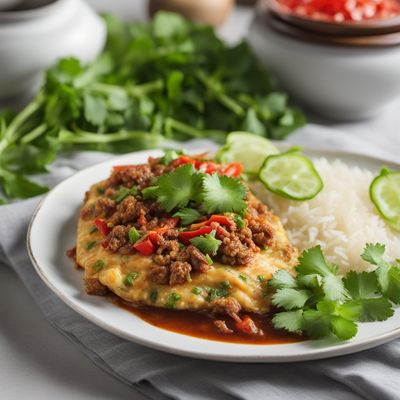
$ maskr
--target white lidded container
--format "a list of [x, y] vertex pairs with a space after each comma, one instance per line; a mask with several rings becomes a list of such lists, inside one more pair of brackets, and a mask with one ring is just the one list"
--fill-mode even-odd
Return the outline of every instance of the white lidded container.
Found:
[[82, 0], [31, 0], [17, 1], [7, 0], [7, 4], [0, 2], [0, 100], [9, 99], [18, 96], [31, 94], [39, 86], [43, 71], [55, 63], [59, 58], [67, 56], [74, 56], [85, 62], [93, 60], [103, 48], [106, 36], [106, 28], [100, 17]]

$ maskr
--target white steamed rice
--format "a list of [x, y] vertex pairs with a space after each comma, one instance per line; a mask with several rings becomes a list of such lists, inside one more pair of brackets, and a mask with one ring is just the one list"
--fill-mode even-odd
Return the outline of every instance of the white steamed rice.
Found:
[[374, 175], [369, 171], [355, 167], [350, 167], [338, 160], [331, 162], [322, 158], [314, 161], [314, 165], [319, 172], [324, 182], [324, 189], [316, 198], [303, 202], [297, 202], [284, 199], [267, 191], [260, 183], [255, 184], [254, 191], [281, 219], [284, 226], [292, 243], [301, 250], [320, 244], [327, 259], [331, 262], [338, 264], [342, 273], [351, 270], [361, 271], [370, 268], [369, 264], [361, 260], [360, 256], [366, 243], [382, 243], [386, 245], [386, 259], [393, 260], [400, 257], [400, 234], [390, 229], [377, 213], [369, 197], [369, 187]]

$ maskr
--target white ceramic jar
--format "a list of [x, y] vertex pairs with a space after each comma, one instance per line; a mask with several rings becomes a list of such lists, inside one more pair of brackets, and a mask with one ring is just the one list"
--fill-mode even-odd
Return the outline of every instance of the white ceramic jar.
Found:
[[248, 40], [263, 64], [276, 76], [280, 83], [296, 100], [323, 115], [338, 120], [355, 120], [369, 118], [380, 112], [383, 108], [400, 95], [400, 46], [376, 47], [352, 47], [328, 45], [308, 42], [288, 36], [271, 28], [266, 20], [266, 16], [260, 14], [256, 16], [250, 29]]
[[55, 63], [58, 58], [69, 56], [76, 56], [84, 62], [92, 60], [97, 56], [104, 46], [106, 34], [106, 29], [102, 20], [95, 12], [91, 10], [83, 0], [41, 0], [39, 7], [29, 7], [29, 0], [25, 0], [22, 9], [18, 7], [10, 10], [0, 10], [0, 100], [12, 98], [23, 94], [32, 93], [40, 83], [42, 71]]

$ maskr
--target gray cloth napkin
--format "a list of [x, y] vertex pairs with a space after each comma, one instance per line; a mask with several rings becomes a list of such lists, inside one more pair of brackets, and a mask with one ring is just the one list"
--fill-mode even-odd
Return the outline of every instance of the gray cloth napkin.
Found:
[[[202, 399], [319, 399], [382, 399], [400, 399], [399, 385], [400, 371], [400, 339], [371, 350], [352, 355], [319, 361], [287, 364], [234, 364], [190, 359], [159, 352], [124, 340], [107, 332], [88, 321], [69, 308], [51, 292], [39, 278], [30, 262], [25, 246], [27, 227], [33, 212], [41, 198], [35, 198], [29, 200], [0, 207], [0, 264], [8, 265], [18, 274], [35, 301], [49, 321], [61, 333], [71, 340], [75, 345], [101, 368], [152, 399], [165, 399], [169, 398], [189, 400]], [[399, 137], [385, 136], [385, 143], [375, 135], [361, 132], [347, 133], [315, 125], [309, 125], [291, 138], [291, 142], [298, 144], [324, 145], [330, 147], [374, 154], [395, 160], [400, 146]], [[78, 170], [112, 156], [108, 154], [87, 152], [72, 155], [59, 160], [54, 166], [51, 174], [41, 179], [51, 186]], [[208, 142], [194, 142], [189, 145], [204, 147]]]

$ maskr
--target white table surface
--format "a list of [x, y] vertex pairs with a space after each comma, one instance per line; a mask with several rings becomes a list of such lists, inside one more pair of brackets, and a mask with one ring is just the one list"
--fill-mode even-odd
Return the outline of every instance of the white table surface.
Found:
[[[44, 318], [23, 286], [12, 271], [0, 266], [0, 400], [41, 399], [77, 399], [81, 400], [92, 399], [123, 399], [144, 400], [142, 396], [98, 368], [84, 356], [65, 338], [56, 331]], [[375, 120], [354, 124], [335, 125], [335, 128], [343, 129], [355, 137], [364, 139], [378, 148], [384, 153], [385, 149], [393, 151], [393, 146], [400, 150], [400, 102], [391, 106], [387, 111]], [[146, 15], [146, 0], [88, 0], [92, 5], [101, 11], [110, 10], [126, 19], [143, 19]], [[252, 16], [250, 9], [237, 8], [221, 31], [222, 35], [234, 42], [244, 35]], [[351, 149], [359, 152], [363, 149]], [[297, 137], [304, 139], [304, 134]]]

